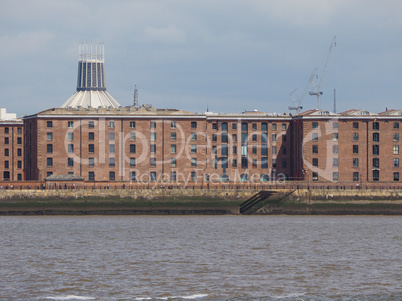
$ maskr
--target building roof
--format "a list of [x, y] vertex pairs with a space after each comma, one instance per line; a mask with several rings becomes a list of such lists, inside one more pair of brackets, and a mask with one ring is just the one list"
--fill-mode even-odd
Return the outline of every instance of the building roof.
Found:
[[110, 107], [117, 108], [121, 105], [105, 90], [80, 90], [73, 94], [60, 108], [75, 108], [79, 107], [88, 108], [90, 107], [95, 108], [102, 107], [106, 108]]

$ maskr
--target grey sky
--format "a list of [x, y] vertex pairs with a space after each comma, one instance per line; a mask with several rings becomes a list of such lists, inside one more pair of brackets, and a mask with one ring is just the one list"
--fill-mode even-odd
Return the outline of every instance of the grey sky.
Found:
[[[260, 0], [112, 0], [65, 1], [49, 0], [1, 0], [0, 5], [0, 76], [1, 98], [0, 106], [19, 115], [35, 113], [48, 108], [61, 106], [76, 90], [78, 47], [79, 42], [104, 42], [107, 90], [123, 106], [132, 104], [134, 82], [139, 89], [140, 103], [149, 103], [158, 108], [175, 108], [204, 113], [208, 105], [210, 112], [239, 112], [256, 109], [268, 112], [287, 112], [291, 101], [290, 94], [296, 87], [295, 97], [300, 97], [314, 68], [320, 65], [327, 55], [333, 35], [338, 37], [330, 59], [323, 83], [322, 108], [333, 110], [333, 91], [336, 87], [338, 112], [354, 108], [361, 108], [376, 112], [384, 111], [385, 107], [401, 109], [400, 83], [402, 78], [402, 2], [398, 0], [373, 1], [369, 0], [284, 0], [280, 1]], [[315, 97], [306, 94], [302, 103], [305, 109], [315, 108]]]

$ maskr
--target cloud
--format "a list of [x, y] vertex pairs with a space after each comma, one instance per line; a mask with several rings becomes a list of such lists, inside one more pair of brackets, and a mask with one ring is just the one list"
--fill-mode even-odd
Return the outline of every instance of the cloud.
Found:
[[186, 42], [186, 32], [183, 30], [172, 24], [167, 25], [169, 26], [163, 27], [146, 26], [144, 29], [144, 39], [149, 42], [154, 42], [168, 44], [182, 44]]

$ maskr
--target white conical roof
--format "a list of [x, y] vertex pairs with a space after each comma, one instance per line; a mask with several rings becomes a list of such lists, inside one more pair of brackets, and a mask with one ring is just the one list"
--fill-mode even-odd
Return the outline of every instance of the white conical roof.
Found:
[[78, 106], [86, 108], [89, 107], [98, 108], [99, 106], [104, 107], [110, 107], [117, 108], [121, 106], [107, 91], [86, 90], [82, 91], [78, 91], [71, 96], [60, 108], [77, 108]]

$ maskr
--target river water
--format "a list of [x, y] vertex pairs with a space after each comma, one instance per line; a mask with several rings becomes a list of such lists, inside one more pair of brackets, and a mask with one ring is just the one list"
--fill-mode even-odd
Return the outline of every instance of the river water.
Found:
[[198, 300], [202, 301], [215, 300], [402, 300], [402, 243], [402, 217], [368, 216], [63, 216], [41, 217], [0, 217], [0, 300]]

